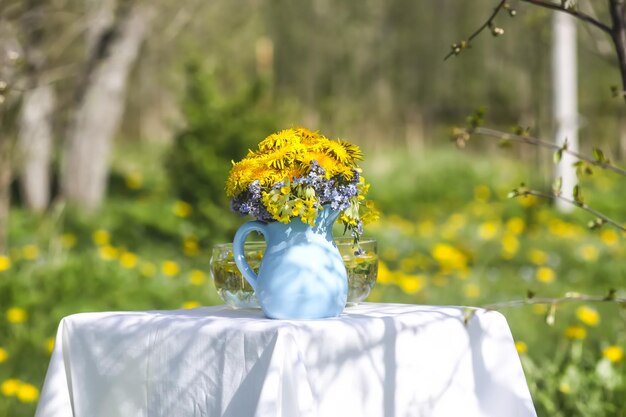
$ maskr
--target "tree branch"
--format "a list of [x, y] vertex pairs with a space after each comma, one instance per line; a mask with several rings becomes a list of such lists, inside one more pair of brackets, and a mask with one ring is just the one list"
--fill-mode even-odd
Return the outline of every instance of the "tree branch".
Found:
[[544, 147], [555, 151], [562, 150], [563, 152], [573, 156], [590, 164], [613, 172], [626, 177], [626, 170], [618, 167], [605, 160], [600, 161], [574, 151], [568, 149], [554, 143], [530, 136], [525, 136], [503, 132], [493, 129], [481, 127], [474, 127], [470, 129], [469, 133], [474, 133], [483, 136], [491, 137], [506, 141], [536, 145]]
[[495, 18], [501, 11], [504, 7], [506, 3], [506, 0], [500, 0], [499, 4], [495, 7], [493, 12], [486, 22], [474, 32], [469, 36], [467, 40], [461, 41], [460, 45], [454, 44], [452, 46], [452, 50], [444, 57], [444, 61], [454, 55], [458, 55], [462, 49], [469, 47], [471, 41], [475, 38], [484, 30], [492, 25]]
[[524, 189], [517, 188], [513, 190], [512, 197], [521, 196], [526, 196], [530, 195], [547, 199], [558, 199], [580, 208], [588, 212], [602, 220], [602, 223], [607, 223], [624, 232], [626, 232], [626, 228], [621, 224], [589, 206], [582, 201], [565, 197], [559, 193], [546, 193], [531, 189], [522, 188]]
[[536, 6], [569, 14], [577, 18], [598, 28], [611, 36], [612, 31], [611, 27], [589, 15], [574, 9], [567, 8], [564, 6], [546, 1], [542, 0], [519, 0]]
[[585, 294], [573, 293], [567, 293], [565, 296], [556, 298], [540, 297], [534, 297], [533, 293], [524, 299], [514, 300], [484, 305], [483, 308], [490, 310], [498, 310], [504, 308], [514, 307], [537, 304], [543, 304], [556, 305], [569, 302], [614, 302], [622, 305], [626, 307], [626, 298], [615, 297], [613, 289], [611, 290], [607, 296], [594, 296]]

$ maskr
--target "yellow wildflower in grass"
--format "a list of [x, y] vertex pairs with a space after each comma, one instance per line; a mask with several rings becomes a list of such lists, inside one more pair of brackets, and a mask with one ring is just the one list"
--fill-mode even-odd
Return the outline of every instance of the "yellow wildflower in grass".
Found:
[[579, 256], [585, 261], [590, 262], [596, 261], [598, 259], [599, 253], [598, 249], [595, 246], [591, 245], [585, 245], [581, 247], [580, 247], [578, 251]]
[[182, 218], [186, 218], [190, 216], [193, 210], [192, 206], [188, 203], [180, 200], [174, 204], [173, 211], [176, 216]]
[[1, 363], [5, 362], [8, 358], [9, 357], [8, 353], [5, 348], [0, 347], [0, 363]]
[[523, 219], [519, 217], [511, 217], [506, 223], [506, 230], [511, 233], [515, 235], [518, 235], [522, 233], [525, 229], [526, 225]]
[[206, 281], [206, 276], [204, 272], [200, 270], [196, 269], [193, 269], [189, 274], [189, 282], [193, 285], [199, 286], [204, 284]]
[[615, 345], [611, 345], [604, 348], [602, 352], [603, 357], [610, 361], [610, 362], [615, 363], [619, 362], [623, 359], [624, 355], [624, 353], [623, 349], [619, 346]]
[[519, 241], [515, 235], [508, 233], [503, 236], [501, 240], [502, 252], [502, 257], [506, 259], [512, 259], [519, 250]]
[[564, 394], [570, 394], [572, 390], [570, 384], [566, 382], [560, 382], [559, 387], [559, 391]]
[[21, 382], [17, 379], [6, 379], [0, 386], [0, 391], [4, 396], [9, 397], [15, 396], [17, 393], [21, 384]]
[[576, 340], [582, 340], [586, 338], [587, 334], [587, 330], [583, 327], [579, 325], [573, 325], [567, 327], [564, 332], [565, 337]]
[[149, 278], [155, 276], [157, 272], [157, 268], [156, 267], [153, 263], [149, 262], [142, 262], [140, 267], [140, 271], [142, 275]]
[[589, 326], [597, 326], [600, 321], [600, 316], [598, 312], [594, 308], [587, 306], [580, 306], [576, 311], [576, 315], [579, 320], [585, 324]]
[[54, 337], [48, 337], [50, 338], [46, 339], [45, 345], [46, 351], [50, 354], [53, 352], [55, 344], [56, 338]]
[[548, 261], [549, 258], [547, 253], [541, 250], [535, 249], [531, 249], [528, 254], [528, 258], [530, 261], [532, 263], [539, 266], [541, 265], [545, 265]]
[[473, 283], [469, 283], [464, 286], [463, 290], [465, 297], [470, 298], [475, 298], [479, 297], [480, 293], [480, 288], [477, 284]]
[[491, 195], [491, 191], [489, 187], [484, 185], [479, 185], [474, 188], [474, 196], [475, 200], [482, 202], [487, 202], [489, 199]]
[[604, 228], [600, 233], [600, 237], [603, 242], [606, 246], [616, 246], [619, 240], [619, 234], [613, 229], [608, 228]]
[[192, 309], [196, 308], [201, 307], [201, 304], [199, 302], [195, 301], [185, 301], [181, 306], [182, 309]]
[[478, 232], [478, 236], [483, 240], [490, 240], [494, 238], [498, 234], [500, 227], [499, 221], [488, 221], [482, 223], [479, 227]]
[[426, 281], [424, 277], [417, 275], [399, 273], [397, 276], [396, 283], [402, 290], [404, 292], [408, 294], [415, 294], [422, 290], [424, 286]]
[[379, 259], [378, 270], [377, 283], [382, 284], [388, 284], [392, 283], [393, 279], [393, 277], [392, 273], [389, 268], [388, 268], [386, 263]]
[[34, 260], [38, 258], [39, 254], [39, 249], [36, 245], [32, 244], [27, 245], [23, 246], [21, 250], [23, 259], [30, 260]]
[[110, 234], [107, 230], [101, 229], [97, 229], [99, 230], [94, 231], [92, 235], [92, 239], [97, 245], [102, 246], [109, 245], [110, 243]]
[[141, 188], [143, 184], [143, 177], [141, 173], [137, 171], [133, 171], [126, 174], [125, 179], [125, 183], [127, 188], [132, 190], [136, 190]]
[[555, 280], [555, 271], [551, 268], [546, 266], [542, 266], [537, 269], [536, 275], [536, 279], [541, 282], [546, 284], [551, 283]]
[[63, 247], [67, 249], [71, 248], [75, 246], [77, 242], [77, 239], [75, 235], [70, 233], [65, 233], [61, 235], [61, 243]]
[[515, 344], [516, 349], [519, 354], [522, 354], [527, 352], [528, 348], [526, 343], [522, 341], [517, 341]]
[[124, 268], [127, 269], [132, 269], [136, 267], [138, 262], [138, 256], [134, 253], [126, 251], [124, 251], [119, 258], [120, 265]]
[[537, 205], [539, 201], [537, 197], [532, 195], [527, 195], [514, 199], [518, 201], [521, 206], [526, 208], [531, 207]]
[[468, 257], [457, 248], [445, 243], [436, 243], [431, 252], [433, 257], [440, 265], [441, 271], [462, 270], [468, 269], [467, 268]]
[[116, 248], [112, 246], [107, 244], [108, 245], [101, 246], [98, 250], [100, 258], [106, 261], [111, 261], [117, 259], [119, 255], [119, 250]]
[[18, 388], [16, 395], [19, 401], [26, 403], [31, 403], [36, 401], [39, 397], [39, 392], [37, 388], [33, 385], [28, 383], [21, 383]]
[[197, 238], [193, 236], [189, 236], [184, 239], [183, 244], [183, 251], [186, 256], [192, 257], [198, 255], [199, 251], [199, 246]]
[[8, 256], [2, 255], [0, 255], [0, 272], [2, 272], [8, 270], [11, 266], [11, 260]]
[[162, 263], [161, 270], [163, 274], [169, 277], [173, 277], [177, 275], [180, 271], [180, 269], [179, 265], [175, 261], [167, 260]]
[[548, 306], [545, 304], [533, 304], [531, 308], [532, 313], [538, 315], [542, 315], [546, 314], [548, 310]]
[[24, 322], [27, 320], [28, 316], [27, 312], [23, 309], [18, 307], [12, 307], [7, 310], [6, 314], [6, 318], [9, 323], [15, 324], [19, 324]]

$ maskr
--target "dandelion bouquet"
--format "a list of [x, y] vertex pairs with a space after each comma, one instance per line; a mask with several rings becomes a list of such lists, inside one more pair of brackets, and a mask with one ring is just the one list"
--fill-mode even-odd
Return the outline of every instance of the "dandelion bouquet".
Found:
[[226, 183], [226, 191], [231, 200], [231, 209], [242, 216], [251, 215], [258, 220], [266, 222], [276, 221], [287, 223], [297, 217], [304, 223], [313, 225], [318, 211], [327, 205], [333, 210], [340, 211], [340, 220], [358, 242], [364, 224], [377, 219], [378, 215], [371, 201], [367, 201], [365, 197], [369, 188], [362, 175], [358, 163], [362, 158], [362, 152], [358, 146], [342, 140], [329, 139], [318, 133], [304, 128], [295, 128], [280, 131], [269, 136], [259, 143], [257, 151], [250, 150], [247, 156], [239, 162], [234, 162]]

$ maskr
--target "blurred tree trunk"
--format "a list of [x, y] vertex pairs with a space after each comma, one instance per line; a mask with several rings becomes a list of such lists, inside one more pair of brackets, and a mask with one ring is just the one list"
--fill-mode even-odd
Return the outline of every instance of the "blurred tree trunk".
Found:
[[18, 138], [20, 159], [20, 182], [22, 197], [27, 207], [35, 211], [43, 211], [47, 208], [50, 198], [50, 167], [53, 143], [51, 121], [52, 112], [54, 107], [54, 90], [49, 84], [37, 85], [24, 93], [19, 122], [19, 134]]
[[52, 131], [52, 115], [55, 99], [55, 94], [51, 85], [42, 83], [42, 71], [45, 64], [45, 56], [42, 46], [44, 35], [45, 13], [43, 2], [39, 0], [29, 0], [27, 11], [22, 18], [22, 31], [26, 40], [25, 46], [26, 80], [28, 88], [23, 95], [19, 119], [18, 151], [20, 159], [19, 166], [15, 169], [20, 171], [20, 182], [22, 199], [28, 208], [35, 211], [43, 211], [47, 208], [50, 198], [50, 168], [53, 142]]
[[127, 80], [132, 67], [138, 56], [140, 47], [145, 37], [152, 13], [151, 9], [136, 2], [125, 4], [125, 9], [119, 14], [112, 27], [101, 33], [91, 56], [84, 84], [79, 94], [73, 116], [68, 129], [61, 167], [61, 191], [66, 200], [88, 210], [93, 210], [99, 207], [105, 194], [109, 167], [108, 161], [113, 138], [120, 122], [125, 103], [125, 95]]
[[[15, 86], [20, 83], [21, 69], [19, 62], [22, 52], [14, 26], [0, 15], [0, 255], [6, 251], [8, 234], [10, 199], [10, 187], [13, 176], [13, 166], [12, 162], [14, 154], [15, 136], [15, 114], [19, 104], [20, 95]], [[5, 11], [0, 8], [0, 12]]]

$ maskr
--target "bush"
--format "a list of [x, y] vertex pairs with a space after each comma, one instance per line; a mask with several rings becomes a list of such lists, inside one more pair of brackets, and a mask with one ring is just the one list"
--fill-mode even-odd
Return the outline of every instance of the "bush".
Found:
[[224, 186], [232, 161], [242, 158], [249, 148], [272, 132], [276, 130], [276, 117], [268, 106], [265, 83], [258, 79], [234, 96], [226, 98], [220, 96], [210, 75], [195, 64], [189, 64], [187, 71], [188, 83], [187, 92], [182, 106], [187, 125], [177, 136], [166, 165], [173, 192], [182, 200], [190, 204], [193, 209], [190, 219], [196, 227], [196, 235], [206, 241], [229, 240], [241, 221], [229, 210], [229, 202], [225, 195]]

